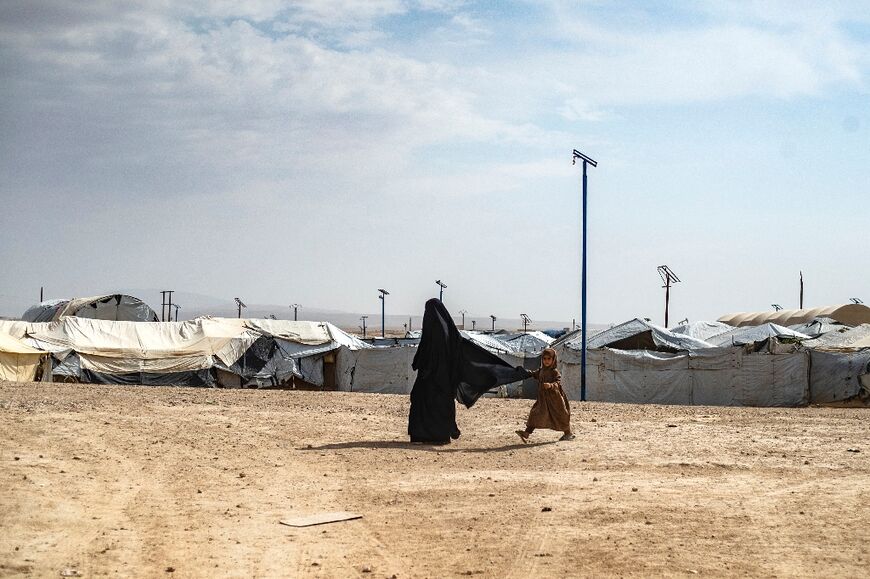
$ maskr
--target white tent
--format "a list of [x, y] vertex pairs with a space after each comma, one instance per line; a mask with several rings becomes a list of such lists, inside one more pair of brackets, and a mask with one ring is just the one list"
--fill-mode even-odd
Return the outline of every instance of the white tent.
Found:
[[722, 322], [698, 321], [679, 325], [670, 329], [670, 331], [676, 334], [686, 335], [697, 339], [707, 341], [711, 338], [733, 329], [733, 327]]
[[712, 344], [719, 347], [736, 346], [760, 342], [770, 338], [804, 340], [809, 340], [810, 336], [770, 322], [758, 326], [738, 327], [724, 333], [711, 337], [708, 341]]
[[27, 345], [20, 340], [6, 333], [0, 332], [0, 380], [15, 381], [21, 382], [34, 380], [40, 363], [46, 353]]
[[[604, 348], [589, 351], [587, 355], [587, 399], [593, 401], [639, 403], [757, 406], [799, 406], [807, 404], [809, 400], [807, 379], [809, 359], [805, 351], [778, 354], [764, 353], [745, 353], [742, 348], [710, 348], [675, 353], [640, 350], [629, 351]], [[560, 361], [563, 387], [570, 399], [579, 400], [580, 380], [580, 364]]]

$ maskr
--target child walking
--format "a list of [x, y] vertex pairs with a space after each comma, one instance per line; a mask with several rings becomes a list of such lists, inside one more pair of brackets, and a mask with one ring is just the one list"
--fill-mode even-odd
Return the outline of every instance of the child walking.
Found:
[[539, 387], [537, 399], [530, 412], [525, 430], [516, 430], [516, 434], [527, 444], [530, 435], [537, 428], [550, 429], [564, 432], [561, 441], [574, 440], [575, 436], [571, 430], [570, 421], [570, 408], [567, 397], [561, 387], [561, 377], [557, 367], [556, 351], [550, 348], [543, 350], [540, 368], [530, 373], [530, 377], [537, 379], [539, 383]]

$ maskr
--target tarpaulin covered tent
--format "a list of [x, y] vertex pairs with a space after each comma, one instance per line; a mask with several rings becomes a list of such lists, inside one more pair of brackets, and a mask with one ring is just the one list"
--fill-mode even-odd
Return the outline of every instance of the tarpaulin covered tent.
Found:
[[[671, 352], [701, 349], [711, 347], [709, 343], [686, 335], [674, 333], [662, 327], [653, 324], [647, 321], [636, 318], [603, 331], [589, 337], [587, 341], [587, 350], [607, 347], [615, 349], [632, 350], [645, 350]], [[559, 341], [553, 346], [560, 358], [566, 357], [569, 361], [575, 359], [579, 362], [582, 336], [578, 333], [569, 339]]]
[[83, 298], [63, 299], [44, 301], [29, 308], [22, 316], [22, 320], [33, 322], [44, 322], [57, 321], [65, 317], [74, 317], [118, 321], [153, 322], [159, 321], [156, 313], [140, 299], [126, 294], [110, 294]]
[[[710, 342], [666, 330], [644, 320], [635, 319], [602, 332], [589, 339], [587, 357], [587, 400], [614, 402], [767, 406], [798, 406], [808, 403], [808, 375], [809, 359], [806, 352], [773, 347], [762, 353], [751, 352], [739, 347], [713, 347]], [[557, 345], [563, 388], [571, 399], [580, 399], [580, 339], [576, 336]]]
[[711, 344], [722, 347], [733, 346], [738, 346], [760, 342], [772, 338], [798, 340], [809, 340], [810, 336], [773, 323], [765, 323], [761, 325], [749, 327], [736, 327], [729, 331], [719, 334], [708, 339]]
[[20, 337], [33, 347], [52, 354], [55, 361], [55, 371], [61, 378], [100, 383], [143, 384], [213, 385], [254, 387], [279, 385], [293, 376], [317, 386], [324, 385], [323, 356], [340, 348], [368, 348], [371, 347], [328, 323], [220, 318], [200, 318], [183, 322], [149, 323], [123, 322], [67, 317], [58, 322], [44, 323], [9, 322], [0, 325], [6, 333]]
[[788, 326], [805, 323], [821, 317], [830, 318], [840, 323], [851, 326], [855, 326], [865, 323], [870, 323], [870, 308], [862, 304], [844, 304], [806, 309], [769, 311], [748, 313], [744, 312], [731, 314], [720, 317], [718, 321], [734, 326], [757, 326], [769, 322], [784, 326]]
[[865, 347], [870, 347], [870, 324], [863, 324], [853, 328], [843, 327], [825, 333], [813, 339], [802, 342], [805, 347], [815, 349], [835, 350], [854, 349]]
[[536, 357], [541, 355], [542, 351], [554, 342], [553, 338], [539, 331], [534, 331], [530, 332], [509, 334], [494, 334], [493, 337], [511, 347], [512, 351], [528, 356]]
[[31, 381], [35, 379], [41, 361], [47, 354], [24, 343], [19, 339], [7, 333], [0, 332], [0, 380], [15, 381]]
[[[606, 348], [589, 351], [587, 361], [587, 400], [608, 402], [742, 406], [802, 406], [809, 402], [808, 381], [808, 357], [805, 351], [777, 354], [746, 353], [742, 348], [713, 348], [675, 353], [648, 351], [625, 351]], [[579, 399], [579, 372], [563, 372], [563, 387], [571, 399]], [[565, 374], [570, 374], [571, 378], [566, 380]]]
[[700, 340], [709, 341], [709, 338], [722, 334], [733, 329], [733, 327], [727, 324], [720, 322], [698, 321], [679, 325], [670, 329], [670, 331], [676, 334], [686, 335]]

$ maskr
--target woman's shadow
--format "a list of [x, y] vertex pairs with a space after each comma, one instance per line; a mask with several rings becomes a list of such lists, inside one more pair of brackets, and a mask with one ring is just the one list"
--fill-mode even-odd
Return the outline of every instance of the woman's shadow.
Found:
[[296, 450], [305, 451], [342, 450], [353, 449], [400, 449], [420, 451], [437, 452], [480, 453], [513, 451], [551, 444], [555, 444], [556, 440], [549, 442], [545, 441], [530, 443], [513, 443], [491, 448], [459, 448], [453, 447], [449, 444], [442, 445], [419, 443], [412, 443], [408, 441], [351, 441], [347, 442], [336, 443], [314, 446], [301, 447]]

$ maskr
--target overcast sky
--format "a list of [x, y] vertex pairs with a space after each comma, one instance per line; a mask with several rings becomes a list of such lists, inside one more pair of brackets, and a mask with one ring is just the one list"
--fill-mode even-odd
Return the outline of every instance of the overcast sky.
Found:
[[771, 302], [797, 308], [799, 270], [805, 272], [807, 305], [829, 305], [860, 296], [870, 303], [868, 200], [870, 185], [870, 10], [863, 2], [717, 2], [366, 0], [89, 2], [8, 0], [0, 3], [0, 315], [19, 316], [45, 285], [48, 298], [89, 295], [131, 287], [165, 288], [257, 303], [291, 303], [356, 312], [378, 312], [377, 288], [388, 288], [392, 313], [418, 313], [443, 278], [449, 307], [474, 314], [561, 320], [579, 317], [580, 170], [570, 162], [575, 147], [600, 161], [589, 177], [589, 320], [603, 324], [645, 315], [661, 322], [664, 294], [655, 266], [666, 263], [684, 280], [672, 290], [671, 321], [712, 319], [733, 311], [769, 309]]

